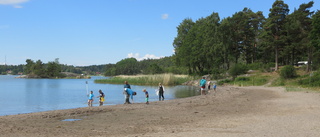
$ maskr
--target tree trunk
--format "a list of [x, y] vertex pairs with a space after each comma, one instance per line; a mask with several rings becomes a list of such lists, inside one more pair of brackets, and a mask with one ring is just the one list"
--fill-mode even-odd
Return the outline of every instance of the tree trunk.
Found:
[[310, 46], [308, 49], [308, 59], [307, 70], [305, 71], [309, 72], [313, 69], [311, 69], [312, 60], [312, 56], [313, 52], [311, 51], [313, 51]]
[[276, 43], [275, 50], [275, 71], [279, 70], [278, 69], [278, 45]]

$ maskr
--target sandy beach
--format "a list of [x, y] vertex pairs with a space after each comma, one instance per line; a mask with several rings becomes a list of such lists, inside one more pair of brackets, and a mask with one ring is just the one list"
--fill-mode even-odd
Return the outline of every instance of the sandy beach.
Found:
[[[76, 136], [86, 137], [93, 136], [120, 136], [139, 137], [143, 136], [162, 137], [183, 137], [187, 136], [194, 137], [210, 137], [214, 136], [225, 137], [236, 137], [240, 136], [251, 137], [269, 136], [290, 137], [311, 137], [320, 136], [320, 93], [294, 92], [285, 92], [283, 88], [279, 87], [236, 87], [226, 86], [224, 87], [218, 87], [217, 91], [204, 96], [200, 96], [157, 102], [152, 102], [148, 105], [141, 103], [125, 105], [101, 106], [62, 110], [25, 114], [5, 116], [0, 116], [0, 136], [9, 137], [32, 137], [43, 136], [47, 137]], [[76, 119], [76, 121], [62, 121], [66, 119]]]

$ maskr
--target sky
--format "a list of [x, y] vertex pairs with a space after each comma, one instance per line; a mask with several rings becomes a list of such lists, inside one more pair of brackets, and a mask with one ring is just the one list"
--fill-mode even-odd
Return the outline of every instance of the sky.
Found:
[[[235, 13], [241, 11], [246, 7], [251, 9], [253, 12], [262, 11], [265, 17], [268, 17], [269, 11], [275, 0], [0, 0], [0, 64], [15, 65], [26, 64], [26, 60], [30, 59], [34, 61], [40, 60], [45, 64], [58, 58], [60, 64], [79, 66], [83, 66], [107, 64], [115, 64], [123, 59], [133, 57], [140, 61], [144, 59], [157, 59], [174, 55], [173, 41], [177, 34], [177, 28], [184, 19], [190, 18], [194, 21], [210, 15], [214, 12], [219, 14], [220, 19], [230, 17]], [[285, 3], [289, 5], [290, 13], [299, 7], [303, 3], [307, 3], [312, 0], [284, 0]], [[315, 1], [312, 11], [320, 10], [320, 1]]]

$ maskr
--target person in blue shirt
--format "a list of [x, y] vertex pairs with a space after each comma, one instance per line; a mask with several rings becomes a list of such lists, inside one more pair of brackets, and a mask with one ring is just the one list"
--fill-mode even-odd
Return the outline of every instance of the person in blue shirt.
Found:
[[214, 89], [214, 91], [216, 91], [216, 88], [217, 86], [215, 82], [213, 87]]
[[205, 77], [204, 77], [200, 80], [201, 94], [202, 95], [206, 95], [205, 91], [206, 81]]
[[133, 95], [134, 95], [137, 93], [131, 90], [131, 86], [129, 85], [127, 81], [123, 82], [125, 83], [124, 88], [124, 92], [123, 93], [125, 96], [125, 103], [123, 104], [131, 104], [129, 99], [131, 95], [132, 103], [133, 101]]
[[124, 104], [131, 104], [129, 100], [130, 97], [132, 101], [132, 103], [134, 103], [133, 96], [136, 95], [136, 92], [132, 90], [129, 88], [125, 88], [125, 91], [127, 95], [126, 98], [126, 103]]
[[88, 106], [91, 107], [92, 107], [93, 99], [94, 95], [92, 90], [88, 96], [89, 97], [88, 102]]

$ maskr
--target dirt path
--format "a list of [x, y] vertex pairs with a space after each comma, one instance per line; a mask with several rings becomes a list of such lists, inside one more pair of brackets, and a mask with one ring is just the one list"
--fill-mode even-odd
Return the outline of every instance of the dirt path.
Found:
[[[248, 137], [267, 136], [279, 136], [283, 137], [290, 136], [300, 137], [311, 136], [320, 136], [320, 93], [284, 92], [282, 88], [248, 87], [219, 87], [217, 92], [205, 96], [201, 96], [158, 102], [151, 102], [150, 105], [142, 104], [121, 105], [53, 111], [29, 114], [0, 117], [0, 136], [55, 136], [151, 136], [160, 137], [177, 136], [181, 137], [188, 136], [192, 137], [197, 136], [217, 136], [221, 137], [244, 136]], [[60, 121], [65, 119], [82, 119], [78, 121]]]

